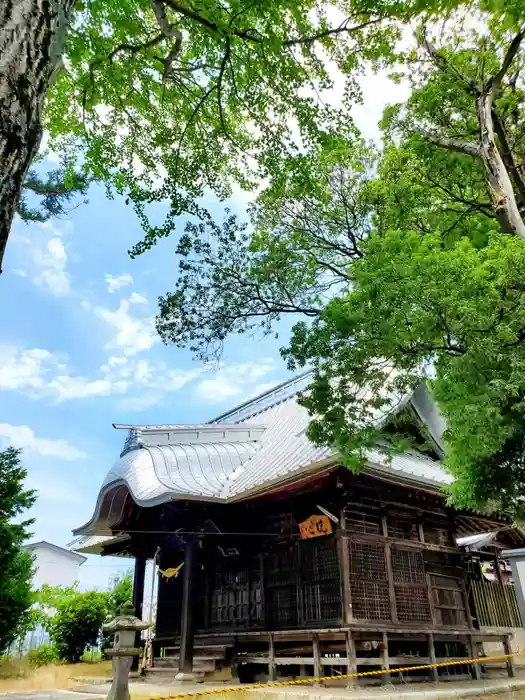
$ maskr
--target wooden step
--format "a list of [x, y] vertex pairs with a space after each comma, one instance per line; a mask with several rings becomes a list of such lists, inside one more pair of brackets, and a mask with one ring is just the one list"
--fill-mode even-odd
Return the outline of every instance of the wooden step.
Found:
[[[178, 672], [179, 662], [178, 657], [171, 656], [169, 657], [156, 657], [154, 660], [154, 668]], [[216, 670], [216, 659], [203, 659], [196, 657], [193, 661], [193, 671], [208, 673]]]
[[[225, 654], [218, 652], [215, 653], [211, 652], [210, 653], [206, 652], [206, 653], [194, 653], [194, 659], [214, 660], [221, 661], [225, 661]], [[166, 653], [163, 657], [158, 658], [175, 659], [173, 658], [179, 659], [180, 655], [179, 648], [170, 653]]]
[[[149, 668], [145, 669], [145, 678], [154, 683], [164, 684], [171, 684], [175, 682], [175, 678], [178, 672], [178, 668]], [[204, 679], [205, 673], [204, 671], [198, 671], [194, 670], [193, 672], [196, 680], [200, 680]]]
[[[204, 653], [207, 655], [216, 653], [224, 656], [229, 648], [232, 648], [228, 645], [223, 645], [219, 644], [215, 645], [211, 644], [194, 644], [194, 650], [195, 654]], [[172, 645], [161, 647], [166, 651], [173, 651], [177, 652], [181, 649], [179, 645]]]

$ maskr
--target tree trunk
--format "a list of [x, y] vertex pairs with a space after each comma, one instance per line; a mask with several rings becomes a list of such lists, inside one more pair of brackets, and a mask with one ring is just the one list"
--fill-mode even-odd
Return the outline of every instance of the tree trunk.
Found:
[[511, 179], [496, 144], [492, 111], [493, 93], [482, 92], [477, 101], [477, 110], [480, 129], [481, 143], [481, 157], [486, 169], [490, 188], [493, 196], [495, 212], [503, 233], [510, 233], [525, 238], [525, 224], [520, 214]]
[[75, 0], [0, 0], [0, 272], [12, 221], [18, 205], [22, 186], [31, 163], [38, 150], [42, 134], [41, 118], [43, 105], [56, 70], [59, 68], [68, 24], [73, 11]]

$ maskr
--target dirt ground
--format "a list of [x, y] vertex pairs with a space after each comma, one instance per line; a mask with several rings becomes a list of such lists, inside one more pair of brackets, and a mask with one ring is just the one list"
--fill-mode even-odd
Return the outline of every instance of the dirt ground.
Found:
[[102, 661], [97, 663], [60, 664], [45, 666], [38, 669], [30, 670], [22, 668], [17, 671], [23, 675], [7, 678], [0, 677], [0, 694], [11, 692], [19, 692], [51, 690], [67, 690], [78, 684], [72, 679], [82, 676], [111, 676], [111, 661]]

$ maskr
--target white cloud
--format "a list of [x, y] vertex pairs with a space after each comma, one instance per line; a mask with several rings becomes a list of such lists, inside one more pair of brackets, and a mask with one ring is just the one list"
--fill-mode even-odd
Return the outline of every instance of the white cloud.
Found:
[[128, 300], [131, 304], [147, 304], [149, 303], [147, 297], [146, 297], [135, 292], [134, 293], [133, 291]]
[[216, 372], [212, 378], [202, 380], [196, 387], [196, 394], [202, 400], [215, 403], [234, 397], [239, 398], [254, 395], [256, 388], [261, 386], [260, 379], [275, 369], [275, 364], [272, 358], [261, 358], [260, 360], [226, 366]]
[[134, 292], [128, 299], [121, 299], [118, 309], [113, 310], [103, 307], [96, 307], [93, 312], [115, 330], [115, 334], [105, 347], [110, 348], [118, 348], [126, 355], [130, 356], [149, 349], [161, 340], [155, 330], [153, 317], [144, 315], [134, 315], [132, 305], [143, 305], [148, 303], [146, 298]]
[[126, 273], [121, 275], [115, 276], [108, 274], [105, 275], [105, 280], [108, 286], [108, 292], [113, 293], [130, 284], [133, 282], [133, 278], [130, 273]]
[[[59, 229], [51, 222], [33, 222], [28, 226], [24, 224], [18, 224], [18, 231], [14, 239], [16, 243], [24, 248], [23, 255], [19, 258], [23, 265], [16, 269], [15, 274], [29, 279], [35, 284], [55, 296], [67, 296], [71, 293], [70, 275], [67, 268], [68, 258], [63, 239], [63, 231]], [[29, 233], [22, 233], [21, 225], [29, 229]]]
[[48, 398], [58, 403], [77, 399], [112, 396], [125, 397], [128, 402], [126, 410], [138, 410], [161, 402], [166, 393], [176, 391], [198, 376], [201, 371], [199, 368], [188, 370], [168, 367], [164, 362], [151, 363], [147, 360], [113, 355], [97, 371], [94, 377], [76, 375], [69, 370], [65, 358], [41, 349], [22, 350], [7, 346], [0, 346], [0, 390], [16, 391], [34, 398]]
[[0, 346], [0, 389], [8, 390], [33, 391], [39, 391], [45, 386], [47, 373], [59, 365], [58, 357], [43, 349], [20, 350], [7, 346]]
[[45, 457], [53, 457], [64, 460], [76, 460], [85, 458], [86, 454], [65, 440], [54, 440], [41, 438], [37, 438], [33, 430], [28, 425], [20, 426], [14, 426], [3, 422], [0, 426], [0, 440], [5, 446], [10, 445], [24, 449]]

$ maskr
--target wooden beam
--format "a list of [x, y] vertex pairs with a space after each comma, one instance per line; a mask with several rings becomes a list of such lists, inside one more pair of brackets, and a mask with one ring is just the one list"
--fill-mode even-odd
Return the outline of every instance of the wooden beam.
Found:
[[[477, 649], [477, 643], [472, 636], [469, 636], [468, 641], [469, 650], [469, 654], [471, 658], [475, 658], [478, 656]], [[481, 671], [479, 663], [471, 663], [471, 669], [472, 675], [475, 680], [481, 680]]]
[[[513, 657], [509, 657], [506, 661], [506, 666], [508, 675], [511, 679], [516, 675], [514, 662]], [[504, 654], [512, 654], [512, 648], [510, 639], [510, 635], [504, 635], [502, 639], [504, 650]]]
[[342, 603], [342, 618], [343, 624], [351, 623], [353, 619], [351, 591], [350, 572], [349, 540], [345, 534], [339, 537], [339, 556], [341, 581]]
[[465, 580], [463, 578], [460, 582], [463, 601], [465, 611], [465, 615], [467, 619], [467, 623], [470, 630], [474, 629], [473, 619], [472, 618], [468, 596], [466, 588]]
[[[388, 641], [388, 633], [383, 631], [382, 636], [381, 661], [381, 665], [383, 670], [388, 671], [390, 668], [389, 658]], [[390, 674], [384, 674], [382, 677], [382, 683], [385, 684], [390, 683]]]
[[195, 585], [193, 576], [194, 572], [194, 563], [196, 544], [196, 540], [192, 539], [185, 542], [184, 555], [182, 590], [181, 628], [180, 643], [179, 672], [184, 673], [191, 673], [193, 666], [194, 642], [194, 632], [193, 599], [192, 590]]
[[391, 544], [385, 544], [385, 560], [388, 583], [391, 618], [393, 624], [398, 624], [398, 622], [395, 589], [392, 566]]
[[[146, 559], [143, 557], [137, 557], [135, 561], [133, 582], [132, 595], [132, 601], [134, 609], [134, 613], [137, 618], [142, 619], [143, 610], [144, 590], [145, 579]], [[132, 670], [134, 671], [138, 670], [139, 660], [139, 656], [134, 656], [132, 663]], [[141, 639], [141, 633], [137, 632], [135, 636], [135, 647], [140, 649]]]
[[268, 662], [269, 678], [271, 681], [275, 681], [277, 676], [276, 673], [276, 668], [275, 649], [273, 635], [270, 633], [268, 636]]
[[266, 585], [266, 581], [265, 560], [264, 553], [261, 552], [259, 555], [260, 561], [260, 577], [261, 599], [261, 609], [263, 624], [263, 629], [269, 629], [270, 625], [270, 612], [269, 607], [267, 604]]
[[[437, 664], [436, 657], [434, 636], [431, 632], [428, 636], [428, 645], [430, 661], [431, 664]], [[434, 667], [431, 670], [432, 681], [439, 682], [439, 677], [438, 668]]]
[[[314, 634], [312, 642], [313, 646], [314, 673], [314, 677], [319, 677], [322, 675], [322, 671], [320, 649], [319, 638], [318, 634]], [[320, 685], [317, 682], [316, 685]]]
[[[345, 642], [347, 658], [347, 674], [357, 673], [357, 664], [355, 640], [354, 640], [352, 632], [348, 631], [345, 636]], [[358, 684], [358, 678], [348, 678], [346, 685], [349, 687], [354, 686]]]

